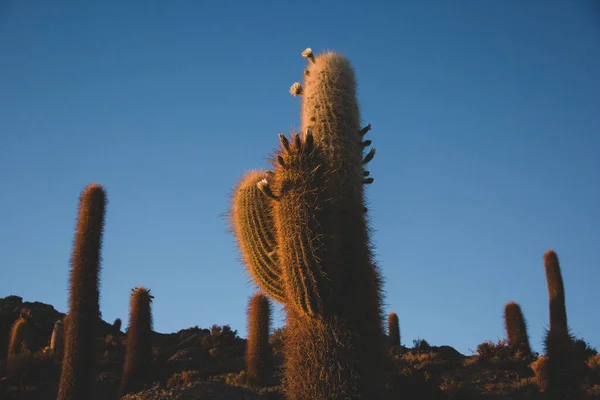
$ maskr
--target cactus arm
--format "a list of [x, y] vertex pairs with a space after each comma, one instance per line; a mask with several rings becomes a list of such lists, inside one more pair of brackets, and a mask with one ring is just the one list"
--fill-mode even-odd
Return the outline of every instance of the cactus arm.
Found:
[[294, 133], [290, 144], [284, 136], [280, 136], [281, 148], [273, 163], [275, 168], [273, 185], [278, 193], [278, 201], [273, 204], [278, 246], [278, 255], [284, 279], [286, 295], [289, 300], [287, 305], [291, 307], [300, 315], [312, 315], [323, 314], [327, 294], [329, 290], [325, 277], [325, 268], [332, 260], [328, 259], [326, 226], [328, 216], [327, 211], [326, 178], [319, 155], [315, 150], [311, 132], [307, 131], [302, 137]]
[[258, 183], [265, 179], [265, 171], [250, 171], [241, 180], [234, 192], [231, 216], [232, 226], [248, 272], [258, 286], [275, 300], [281, 303], [285, 302], [281, 271], [277, 260], [275, 235], [274, 231], [272, 213], [268, 198], [261, 193]]

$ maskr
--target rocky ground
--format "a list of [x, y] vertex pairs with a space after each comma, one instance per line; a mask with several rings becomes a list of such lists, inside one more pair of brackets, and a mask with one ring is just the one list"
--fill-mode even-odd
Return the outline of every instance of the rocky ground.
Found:
[[[544, 399], [535, 380], [535, 359], [524, 359], [510, 352], [505, 343], [484, 343], [478, 347], [478, 355], [464, 356], [450, 346], [433, 347], [422, 341], [414, 341], [412, 349], [401, 346], [390, 349], [390, 367], [386, 378], [390, 399]], [[237, 400], [284, 399], [276, 377], [271, 386], [262, 388], [249, 387], [245, 382], [244, 359], [245, 341], [227, 326], [213, 326], [209, 329], [191, 328], [170, 334], [154, 334], [154, 359], [151, 376], [144, 391], [124, 397], [129, 400], [187, 399], [192, 400], [225, 399]], [[12, 296], [0, 300], [0, 399], [56, 399], [57, 387], [60, 371], [60, 355], [49, 351], [48, 346], [54, 323], [65, 316], [49, 305], [37, 302], [23, 302], [20, 297]], [[124, 359], [125, 333], [103, 320], [98, 331], [98, 360], [93, 400], [115, 399]], [[600, 398], [600, 357], [581, 340], [581, 352], [587, 359], [587, 367], [581, 378], [581, 389], [573, 395], [573, 399]], [[24, 345], [22, 354], [7, 363], [6, 356], [11, 326], [24, 309], [31, 315], [31, 328]], [[281, 361], [281, 331], [276, 331], [271, 339], [276, 360]]]

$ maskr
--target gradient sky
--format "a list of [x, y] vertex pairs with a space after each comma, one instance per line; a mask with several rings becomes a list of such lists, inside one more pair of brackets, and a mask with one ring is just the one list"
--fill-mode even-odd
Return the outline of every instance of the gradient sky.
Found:
[[[166, 333], [196, 325], [229, 324], [246, 337], [246, 302], [253, 291], [222, 214], [228, 210], [231, 188], [247, 169], [268, 167], [266, 157], [278, 143], [277, 134], [299, 127], [299, 101], [287, 92], [292, 83], [301, 79], [306, 60], [299, 55], [307, 46], [318, 52], [332, 48], [348, 56], [356, 69], [362, 118], [374, 126], [369, 135], [378, 154], [369, 166], [376, 182], [367, 189], [377, 257], [386, 280], [386, 311], [399, 314], [403, 344], [420, 337], [435, 345], [450, 345], [467, 354], [481, 342], [503, 337], [503, 305], [511, 299], [522, 304], [534, 350], [541, 350], [542, 333], [548, 322], [548, 299], [542, 255], [550, 247], [558, 251], [565, 284], [569, 323], [575, 334], [600, 347], [598, 239], [600, 235], [600, 157], [600, 8], [595, 0], [540, 0], [372, 2], [352, 1], [253, 2], [231, 1], [142, 1], [64, 2], [0, 0], [0, 297], [13, 294], [66, 311], [69, 262], [79, 193], [90, 181], [104, 184], [109, 197], [101, 274], [101, 312], [109, 323], [119, 316], [126, 325], [130, 289], [141, 284], [152, 289], [155, 330]], [[281, 326], [284, 314], [276, 307], [275, 326]]]

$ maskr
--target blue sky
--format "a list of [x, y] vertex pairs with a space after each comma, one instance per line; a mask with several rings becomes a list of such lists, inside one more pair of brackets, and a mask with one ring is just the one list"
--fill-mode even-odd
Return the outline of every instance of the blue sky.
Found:
[[[304, 48], [337, 50], [348, 56], [356, 69], [362, 118], [374, 126], [369, 136], [378, 152], [370, 167], [376, 182], [367, 189], [378, 262], [386, 278], [386, 311], [399, 314], [403, 343], [421, 337], [436, 345], [452, 345], [465, 354], [485, 340], [503, 337], [503, 305], [511, 299], [522, 304], [534, 349], [541, 350], [542, 331], [548, 325], [548, 301], [542, 255], [548, 248], [556, 249], [562, 264], [570, 326], [577, 335], [600, 347], [600, 321], [597, 317], [600, 271], [596, 254], [600, 229], [598, 172], [600, 168], [600, 8], [594, 1], [546, 0], [376, 2], [347, 1], [315, 2], [208, 2], [190, 1], [21, 2], [4, 0], [0, 10], [0, 297], [16, 294], [28, 301], [42, 301], [66, 312], [68, 270], [79, 192], [92, 180], [106, 186], [108, 200], [101, 280], [101, 310], [106, 320], [127, 319], [130, 288], [142, 284], [153, 290], [155, 330], [169, 332], [196, 325], [229, 324], [245, 337], [247, 299], [253, 292], [222, 214], [228, 210], [231, 188], [247, 169], [268, 167], [266, 157], [277, 144], [277, 134], [299, 127], [299, 100], [287, 93], [290, 85], [301, 78], [306, 61], [299, 55]], [[284, 318], [277, 308], [276, 327]]]

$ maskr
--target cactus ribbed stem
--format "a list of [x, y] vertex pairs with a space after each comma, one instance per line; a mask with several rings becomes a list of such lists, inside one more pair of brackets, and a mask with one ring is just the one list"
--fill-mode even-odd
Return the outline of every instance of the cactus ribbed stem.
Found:
[[250, 171], [242, 179], [235, 190], [232, 203], [231, 217], [232, 227], [242, 254], [247, 270], [259, 287], [277, 301], [284, 303], [284, 292], [280, 266], [277, 260], [275, 234], [271, 207], [268, 198], [262, 194], [257, 184], [267, 176], [266, 171]]
[[[305, 73], [301, 93], [302, 97], [301, 132], [311, 132], [315, 148], [306, 160], [299, 160], [306, 170], [302, 173], [291, 172], [294, 167], [282, 168], [275, 166], [275, 191], [280, 198], [275, 204], [276, 226], [280, 258], [285, 278], [287, 295], [304, 295], [304, 304], [317, 304], [317, 313], [307, 313], [324, 319], [316, 326], [326, 326], [334, 320], [345, 327], [352, 342], [348, 363], [339, 365], [352, 370], [351, 375], [356, 380], [348, 384], [356, 388], [357, 393], [373, 399], [382, 398], [382, 369], [386, 359], [384, 353], [383, 314], [381, 303], [381, 276], [373, 260], [365, 211], [363, 183], [365, 174], [364, 166], [372, 159], [375, 153], [373, 149], [363, 158], [365, 147], [363, 136], [369, 129], [361, 129], [354, 72], [347, 59], [336, 53], [330, 52], [314, 56], [311, 51], [304, 54], [310, 61]], [[286, 194], [298, 203], [295, 210], [291, 205], [283, 212]], [[286, 271], [293, 271], [299, 278], [295, 283], [286, 275]], [[287, 369], [293, 368], [293, 363], [287, 362]], [[296, 308], [294, 314], [302, 315]], [[295, 257], [286, 254], [295, 252]], [[279, 155], [286, 157], [282, 150]]]

